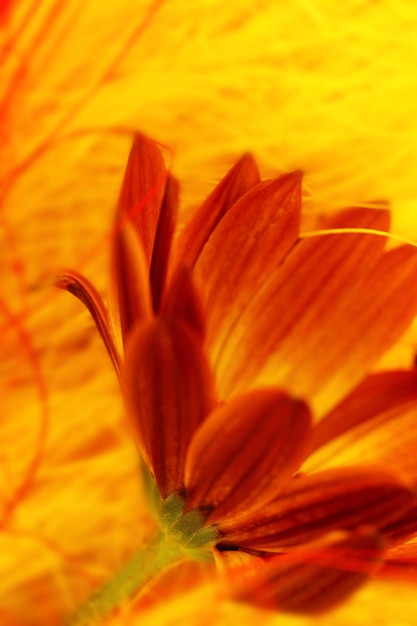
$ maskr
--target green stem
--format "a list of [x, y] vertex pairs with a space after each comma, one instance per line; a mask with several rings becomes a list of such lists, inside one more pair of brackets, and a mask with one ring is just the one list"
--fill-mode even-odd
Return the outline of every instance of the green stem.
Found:
[[67, 622], [67, 626], [92, 626], [111, 614], [113, 610], [123, 605], [148, 581], [166, 567], [184, 559], [184, 554], [178, 546], [168, 546], [163, 535], [157, 533], [107, 582], [83, 605], [73, 614]]

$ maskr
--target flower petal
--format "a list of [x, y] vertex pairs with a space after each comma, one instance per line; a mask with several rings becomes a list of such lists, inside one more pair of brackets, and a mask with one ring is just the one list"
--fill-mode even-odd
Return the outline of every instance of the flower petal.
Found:
[[162, 303], [161, 313], [168, 317], [182, 320], [185, 323], [190, 325], [203, 341], [205, 334], [205, 318], [203, 308], [192, 280], [191, 271], [185, 267], [179, 267], [175, 272], [169, 284], [169, 288]]
[[356, 531], [337, 541], [332, 541], [321, 547], [307, 547], [291, 554], [274, 556], [251, 577], [245, 579], [240, 585], [237, 581], [235, 588], [230, 591], [233, 598], [271, 609], [276, 608], [286, 611], [298, 613], [313, 614], [324, 612], [336, 606], [357, 590], [376, 569], [383, 557], [383, 541], [376, 533]]
[[383, 533], [388, 539], [391, 545], [400, 544], [412, 539], [417, 539], [417, 493], [416, 493], [413, 506], [408, 509], [405, 514], [401, 515], [401, 517], [383, 527]]
[[214, 405], [214, 393], [211, 373], [197, 336], [185, 325], [175, 320], [157, 319], [136, 326], [128, 343], [122, 382], [129, 412], [133, 421], [140, 450], [154, 475], [163, 498], [183, 487], [183, 470], [187, 448], [192, 435]]
[[357, 425], [361, 424], [392, 408], [407, 404], [411, 401], [417, 401], [417, 369], [408, 371], [400, 371], [380, 372], [369, 376], [316, 425], [313, 431], [313, 442], [314, 448], [318, 448]]
[[[381, 256], [381, 236], [343, 234], [323, 237], [313, 245], [310, 240], [299, 243], [283, 265], [260, 290], [243, 314], [233, 335], [229, 340], [219, 366], [220, 395], [225, 397], [244, 388], [261, 384], [281, 385], [297, 396], [308, 398], [318, 418], [332, 408], [359, 382], [374, 363], [401, 335], [412, 321], [417, 309], [417, 291], [415, 287], [417, 272], [417, 251], [410, 247], [400, 247]], [[361, 221], [370, 222], [368, 210]]]
[[142, 243], [148, 265], [150, 266], [153, 249], [161, 207], [165, 192], [166, 174], [164, 159], [158, 145], [152, 140], [141, 134], [136, 134], [130, 153], [119, 199], [118, 214], [123, 222], [125, 218], [132, 222]]
[[114, 233], [111, 270], [112, 276], [111, 287], [109, 297], [110, 309], [115, 329], [120, 327], [122, 338], [124, 344], [135, 323], [148, 318], [152, 315], [152, 301], [149, 286], [148, 269], [142, 245], [132, 224], [127, 221]]
[[239, 160], [213, 190], [193, 218], [185, 227], [178, 241], [175, 258], [178, 264], [193, 267], [207, 241], [223, 217], [239, 198], [260, 182], [260, 178], [257, 166], [250, 153], [242, 156]]
[[306, 454], [310, 436], [310, 415], [305, 403], [289, 397], [277, 390], [263, 389], [237, 397], [213, 412], [200, 427], [191, 441], [185, 468], [185, 482], [187, 493], [186, 510], [198, 507], [209, 510], [208, 520], [212, 522], [235, 517], [245, 511], [256, 509], [275, 497], [292, 475]]
[[163, 199], [156, 232], [150, 271], [150, 276], [153, 299], [154, 310], [158, 312], [166, 280], [171, 244], [175, 226], [178, 208], [179, 183], [173, 176], [169, 175], [166, 182], [165, 194]]
[[220, 222], [204, 247], [196, 264], [196, 274], [203, 294], [208, 321], [208, 341], [215, 359], [225, 340], [245, 307], [261, 284], [267, 279], [270, 273], [280, 262], [298, 237], [301, 209], [301, 172], [295, 172], [271, 181], [265, 181], [255, 186], [237, 201]]
[[225, 535], [224, 542], [244, 548], [272, 551], [309, 542], [327, 533], [340, 530], [350, 530], [363, 525], [370, 525], [379, 529], [399, 518], [416, 499], [415, 494], [396, 477], [381, 469], [346, 468], [327, 471], [311, 475], [293, 478], [285, 492], [276, 500], [250, 517], [218, 526]]
[[391, 407], [361, 424], [357, 425], [316, 450], [307, 461], [302, 469], [308, 471], [318, 468], [328, 468], [343, 465], [367, 464], [372, 465], [376, 463], [385, 465], [393, 471], [397, 471], [403, 474], [417, 485], [417, 465], [415, 459], [415, 453], [417, 449], [417, 437], [416, 420], [417, 404], [415, 400], [411, 400], [407, 404]]
[[117, 374], [120, 375], [120, 357], [112, 331], [109, 316], [101, 297], [95, 288], [84, 276], [73, 270], [66, 270], [54, 277], [53, 281], [55, 286], [71, 293], [82, 302], [89, 312], [97, 328], [110, 357]]

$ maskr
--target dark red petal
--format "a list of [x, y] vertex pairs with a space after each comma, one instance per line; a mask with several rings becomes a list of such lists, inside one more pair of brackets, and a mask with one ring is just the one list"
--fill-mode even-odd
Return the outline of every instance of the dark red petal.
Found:
[[164, 160], [157, 143], [141, 134], [137, 134], [135, 138], [129, 157], [123, 182], [119, 201], [115, 231], [119, 228], [126, 218], [134, 225], [144, 249], [146, 261], [150, 266], [155, 237], [162, 203], [165, 191], [166, 173]]
[[215, 359], [234, 325], [241, 315], [243, 309], [253, 297], [260, 285], [266, 281], [271, 271], [276, 268], [298, 237], [301, 209], [301, 187], [302, 173], [295, 172], [271, 181], [265, 181], [254, 187], [238, 200], [220, 222], [202, 251], [195, 267], [196, 277], [203, 296], [208, 322], [208, 342]]
[[158, 312], [166, 280], [172, 239], [174, 231], [177, 216], [178, 206], [179, 183], [175, 178], [169, 175], [167, 179], [166, 186], [157, 228], [152, 256], [150, 272], [150, 277], [154, 310]]
[[329, 532], [340, 530], [350, 530], [363, 525], [370, 525], [380, 529], [400, 517], [415, 500], [415, 494], [397, 478], [382, 469], [347, 468], [337, 469], [292, 479], [286, 491], [276, 500], [247, 518], [218, 526], [225, 535], [224, 543], [246, 548], [262, 550], [276, 550], [309, 542]]
[[232, 518], [258, 508], [274, 498], [285, 485], [306, 455], [310, 432], [310, 414], [305, 404], [289, 397], [277, 390], [266, 389], [254, 391], [236, 398], [216, 410], [208, 417], [195, 434], [190, 444], [185, 467], [185, 481], [187, 492], [187, 510], [200, 507], [211, 512], [207, 519], [211, 522]]
[[54, 277], [53, 282], [56, 287], [63, 289], [71, 293], [82, 302], [89, 312], [98, 330], [118, 375], [120, 372], [120, 357], [112, 331], [109, 316], [100, 295], [92, 284], [83, 276], [77, 272], [72, 270], [65, 270]]
[[247, 154], [238, 161], [214, 189], [189, 223], [185, 227], [178, 241], [175, 258], [178, 265], [192, 267], [198, 258], [204, 246], [222, 218], [236, 201], [250, 189], [260, 182], [259, 172], [252, 156]]
[[331, 440], [360, 424], [364, 423], [393, 408], [405, 405], [412, 401], [417, 402], [417, 369], [407, 371], [398, 371], [382, 372], [370, 375], [350, 394], [329, 413], [313, 428], [313, 448], [319, 448]]
[[214, 406], [214, 393], [212, 376], [198, 337], [185, 325], [175, 320], [156, 319], [136, 326], [127, 345], [125, 365], [122, 379], [122, 383], [128, 409], [133, 422], [139, 448], [155, 477], [160, 491], [163, 497], [183, 488], [183, 471], [186, 453], [190, 439], [199, 425]]
[[168, 291], [162, 304], [161, 311], [164, 316], [181, 320], [185, 323], [190, 325], [202, 340], [205, 338], [205, 317], [202, 305], [192, 280], [191, 271], [185, 267], [180, 267], [176, 271], [170, 282]]
[[114, 234], [112, 261], [111, 271], [112, 277], [110, 300], [111, 314], [115, 319], [115, 323], [120, 325], [123, 340], [124, 344], [135, 323], [148, 318], [152, 315], [152, 304], [149, 286], [148, 269], [142, 246], [137, 234], [131, 223], [125, 222]]
[[346, 599], [355, 591], [360, 588], [377, 569], [383, 557], [384, 543], [375, 532], [356, 531], [337, 541], [333, 541], [322, 547], [305, 547], [291, 554], [274, 556], [250, 576], [240, 583], [236, 582], [229, 592], [233, 599], [244, 601], [266, 608], [304, 614], [318, 614], [333, 608]]

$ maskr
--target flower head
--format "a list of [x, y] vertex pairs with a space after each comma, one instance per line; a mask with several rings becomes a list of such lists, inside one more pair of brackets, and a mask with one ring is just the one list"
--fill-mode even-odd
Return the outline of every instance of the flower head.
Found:
[[[408, 327], [417, 312], [416, 289], [417, 253], [405, 245], [385, 252], [383, 232], [389, 231], [388, 210], [353, 208], [336, 214], [323, 222], [324, 236], [300, 239], [302, 188], [300, 171], [262, 182], [254, 160], [246, 155], [229, 172], [178, 235], [176, 231], [178, 183], [166, 170], [158, 145], [139, 135], [132, 148], [116, 215], [112, 263], [113, 283], [109, 315], [92, 285], [74, 272], [62, 273], [56, 284], [74, 292], [90, 309], [120, 377], [139, 450], [157, 492], [158, 519], [169, 543], [179, 543], [187, 556], [197, 557], [214, 552], [218, 563], [246, 563], [233, 596], [304, 613], [323, 610], [340, 602], [390, 557], [391, 551], [417, 534], [415, 472], [408, 455], [415, 442], [411, 430], [417, 398], [417, 375], [413, 370], [368, 374], [377, 361]], [[391, 425], [399, 434], [392, 443], [388, 439]], [[121, 340], [114, 339], [109, 317]]]

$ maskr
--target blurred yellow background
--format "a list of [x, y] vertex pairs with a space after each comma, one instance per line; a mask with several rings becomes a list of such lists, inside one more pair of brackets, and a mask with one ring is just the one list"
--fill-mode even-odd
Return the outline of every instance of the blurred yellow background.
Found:
[[[2, 338], [1, 378], [0, 469], [3, 521], [0, 539], [0, 622], [6, 626], [58, 625], [69, 612], [128, 557], [141, 542], [151, 524], [141, 501], [135, 450], [125, 427], [117, 383], [89, 317], [75, 300], [48, 287], [52, 271], [69, 266], [83, 272], [103, 291], [106, 287], [111, 220], [133, 131], [137, 128], [166, 146], [167, 160], [181, 183], [183, 220], [244, 150], [255, 154], [264, 177], [301, 167], [305, 172], [306, 212], [327, 212], [360, 201], [387, 200], [392, 204], [394, 233], [417, 236], [417, 195], [415, 189], [417, 166], [417, 6], [405, 0], [293, 0], [235, 0], [97, 1], [24, 0], [0, 4], [2, 64], [0, 85], [1, 121], [1, 211], [0, 236], [2, 287], [0, 302]], [[414, 596], [406, 586], [391, 592], [396, 598], [387, 603], [387, 591], [375, 583], [330, 618], [325, 617], [316, 623], [403, 625], [415, 623], [409, 615]], [[146, 619], [149, 624], [201, 624], [201, 594], [218, 592], [204, 589], [148, 611]], [[218, 602], [218, 609], [204, 615], [207, 624], [233, 624], [260, 618], [253, 611]], [[263, 615], [266, 623], [300, 623], [304, 620]]]

